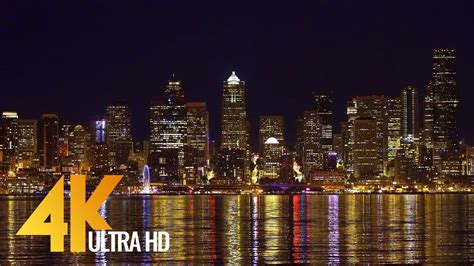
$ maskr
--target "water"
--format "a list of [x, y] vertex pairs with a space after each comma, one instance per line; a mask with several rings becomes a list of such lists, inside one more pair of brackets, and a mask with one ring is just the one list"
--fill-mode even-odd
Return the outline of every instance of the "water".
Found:
[[[474, 195], [460, 194], [419, 195], [276, 195], [254, 196], [249, 195], [233, 196], [167, 196], [111, 197], [100, 210], [114, 230], [137, 231], [149, 230], [169, 231], [171, 240], [170, 252], [164, 253], [90, 253], [74, 254], [69, 252], [54, 254], [49, 252], [49, 236], [16, 236], [15, 233], [40, 202], [40, 198], [0, 197], [0, 262], [43, 263], [168, 262], [227, 263], [249, 264], [254, 263], [329, 262], [351, 262], [433, 263], [474, 262], [474, 202]], [[69, 249], [69, 240], [66, 235], [65, 250]]]

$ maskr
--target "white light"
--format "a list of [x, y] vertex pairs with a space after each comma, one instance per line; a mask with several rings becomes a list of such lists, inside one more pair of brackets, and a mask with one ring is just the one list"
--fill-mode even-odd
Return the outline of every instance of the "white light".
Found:
[[276, 138], [272, 137], [271, 137], [267, 139], [264, 144], [279, 144], [279, 142]]
[[227, 80], [227, 82], [230, 84], [239, 84], [240, 80], [237, 76], [236, 77], [235, 70], [234, 72], [233, 70], [231, 75]]

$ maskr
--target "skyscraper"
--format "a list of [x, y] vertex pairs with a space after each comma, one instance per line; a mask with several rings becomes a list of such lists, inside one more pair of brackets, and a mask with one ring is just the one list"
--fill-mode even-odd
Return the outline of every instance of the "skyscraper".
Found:
[[181, 82], [173, 75], [167, 85], [163, 96], [157, 100], [152, 102], [150, 109], [150, 154], [149, 158], [150, 162], [152, 178], [157, 178], [161, 181], [172, 183], [177, 183], [181, 181], [181, 176], [183, 172], [184, 162], [184, 147], [186, 143], [187, 125], [187, 116], [184, 92], [181, 86]]
[[249, 128], [247, 124], [246, 109], [245, 86], [245, 82], [240, 80], [233, 71], [231, 75], [224, 83], [222, 103], [222, 113], [221, 148], [219, 157], [221, 161], [219, 164], [220, 176], [224, 177], [233, 181], [242, 181], [245, 177], [245, 168], [247, 159], [249, 156], [249, 135], [248, 137]]
[[333, 151], [332, 143], [333, 139], [332, 138], [333, 133], [332, 116], [332, 100], [330, 96], [326, 94], [317, 94], [313, 94], [316, 113], [320, 116], [322, 125], [322, 138], [321, 140], [322, 144], [322, 148], [324, 152]]
[[121, 103], [116, 103], [107, 106], [105, 116], [108, 127], [107, 134], [107, 140], [109, 155], [109, 164], [112, 166], [119, 166], [127, 163], [128, 159], [128, 156], [132, 149], [131, 119], [131, 114], [128, 105]]
[[364, 118], [374, 118], [376, 125], [376, 138], [378, 151], [377, 156], [377, 167], [379, 174], [383, 174], [384, 166], [388, 158], [387, 131], [388, 126], [386, 112], [386, 106], [387, 98], [384, 96], [360, 96], [352, 99], [347, 108], [348, 122], [348, 141], [349, 145], [348, 153], [349, 161], [353, 163], [355, 159], [353, 149], [355, 144], [354, 129], [354, 124], [356, 119], [361, 117]]
[[425, 146], [432, 154], [433, 142], [433, 87], [433, 83], [434, 82], [430, 81], [426, 89], [426, 93], [424, 97], [423, 104], [423, 128], [422, 141]]
[[108, 172], [109, 155], [107, 141], [107, 132], [107, 126], [105, 118], [98, 118], [91, 122], [91, 140], [90, 161], [91, 169], [96, 176], [100, 176], [104, 173]]
[[278, 140], [279, 144], [283, 149], [285, 148], [284, 127], [284, 117], [279, 115], [262, 115], [259, 119], [259, 151], [261, 156], [265, 157], [265, 150], [264, 152], [265, 143], [270, 137], [274, 137]]
[[322, 124], [321, 117], [313, 110], [309, 111], [305, 111], [303, 117], [304, 124], [303, 125], [303, 170], [305, 174], [308, 178], [312, 178], [310, 176], [311, 171], [315, 170], [319, 170], [323, 168], [324, 160], [324, 153], [322, 149]]
[[285, 145], [284, 132], [284, 117], [275, 115], [271, 116], [267, 115], [265, 116], [260, 116], [259, 123], [259, 137], [260, 155], [263, 159], [265, 163], [264, 168], [264, 176], [271, 178], [278, 178], [280, 170], [280, 165], [281, 157], [286, 149]]
[[245, 82], [240, 80], [233, 71], [231, 75], [224, 83], [222, 113], [221, 148], [236, 149], [248, 150], [248, 145], [247, 126], [245, 88]]
[[401, 121], [401, 135], [403, 139], [411, 141], [411, 140], [419, 138], [419, 106], [418, 91], [416, 87], [408, 86], [403, 88], [401, 92]]
[[58, 146], [59, 130], [58, 119], [58, 115], [54, 113], [48, 113], [42, 115], [43, 151], [43, 169], [47, 171], [54, 171], [58, 169], [59, 165]]
[[433, 163], [437, 168], [441, 168], [441, 156], [443, 152], [447, 152], [454, 147], [458, 140], [458, 135], [456, 123], [456, 119], [458, 104], [459, 102], [457, 96], [456, 82], [455, 78], [456, 74], [455, 63], [455, 51], [451, 49], [435, 49], [433, 55], [433, 143]]
[[68, 155], [71, 159], [71, 163], [75, 166], [74, 167], [75, 172], [80, 173], [87, 170], [88, 163], [87, 156], [87, 150], [88, 141], [86, 131], [82, 125], [75, 125], [70, 133], [68, 137]]
[[205, 168], [207, 164], [207, 160], [209, 159], [209, 114], [205, 102], [189, 102], [186, 104], [187, 112], [187, 138], [185, 150], [185, 166], [193, 171], [201, 178], [205, 173]]
[[387, 117], [387, 146], [388, 144], [387, 158], [388, 168], [389, 166], [392, 170], [394, 166], [394, 161], [396, 157], [398, 149], [400, 149], [401, 129], [402, 112], [402, 108], [400, 98], [388, 98], [386, 107]]
[[15, 166], [18, 153], [18, 114], [15, 112], [3, 112], [2, 117], [3, 141], [3, 156], [4, 170], [9, 170], [11, 171], [15, 170]]
[[358, 178], [361, 177], [369, 178], [377, 176], [380, 173], [378, 160], [379, 154], [379, 145], [377, 137], [378, 130], [377, 129], [377, 120], [371, 117], [359, 117], [354, 122], [354, 135], [353, 158], [354, 177]]
[[18, 158], [17, 160], [18, 168], [34, 168], [38, 167], [38, 162], [37, 127], [37, 120], [25, 120], [21, 119], [23, 120], [19, 120], [18, 131]]

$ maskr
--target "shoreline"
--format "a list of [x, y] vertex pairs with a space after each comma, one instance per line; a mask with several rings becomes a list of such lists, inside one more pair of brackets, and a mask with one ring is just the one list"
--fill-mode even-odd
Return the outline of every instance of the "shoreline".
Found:
[[[383, 195], [433, 195], [454, 194], [458, 194], [467, 195], [474, 194], [474, 192], [414, 192], [394, 193], [388, 192], [380, 193], [358, 192], [360, 193], [348, 192], [318, 192], [316, 193], [208, 193], [204, 194], [182, 193], [147, 193], [116, 194], [112, 194], [108, 197], [113, 198], [137, 198], [144, 197], [167, 196], [233, 196], [246, 196], [244, 195], [261, 196], [271, 195], [282, 196], [304, 195], [313, 196], [338, 195], [342, 196], [347, 195], [372, 195], [376, 196]], [[46, 194], [0, 194], [0, 198], [16, 197], [21, 198], [42, 198], [46, 196]]]

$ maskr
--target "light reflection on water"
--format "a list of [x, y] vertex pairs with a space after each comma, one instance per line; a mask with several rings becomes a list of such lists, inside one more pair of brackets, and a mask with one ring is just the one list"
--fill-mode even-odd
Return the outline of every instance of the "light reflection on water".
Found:
[[[250, 195], [232, 196], [169, 196], [111, 197], [99, 211], [116, 231], [169, 231], [171, 240], [170, 252], [164, 253], [95, 253], [73, 254], [68, 252], [57, 254], [49, 253], [49, 236], [15, 236], [16, 232], [40, 202], [40, 198], [12, 197], [0, 197], [0, 262], [41, 263], [49, 264], [58, 263], [157, 262], [161, 261], [246, 264], [305, 262], [392, 262], [396, 263], [449, 262], [472, 262], [474, 255], [474, 212], [470, 207], [474, 200], [474, 195], [450, 194], [420, 195], [277, 195], [254, 196]], [[69, 249], [69, 239], [66, 235], [65, 248]], [[66, 202], [66, 222], [68, 219], [68, 202]]]

